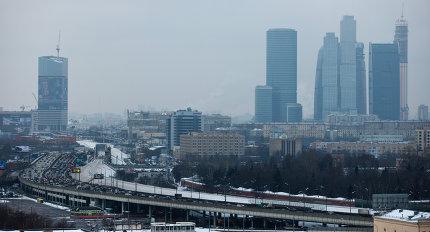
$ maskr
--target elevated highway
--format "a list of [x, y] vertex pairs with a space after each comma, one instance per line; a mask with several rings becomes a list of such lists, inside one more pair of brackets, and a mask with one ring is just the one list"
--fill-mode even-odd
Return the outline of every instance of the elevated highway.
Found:
[[344, 214], [315, 212], [293, 211], [285, 209], [280, 209], [253, 207], [248, 206], [227, 204], [219, 202], [213, 202], [194, 200], [159, 198], [152, 196], [139, 196], [82, 190], [74, 188], [55, 186], [30, 181], [21, 177], [19, 179], [23, 188], [29, 191], [38, 192], [43, 191], [46, 196], [55, 194], [61, 196], [59, 199], [65, 198], [65, 201], [74, 201], [78, 200], [82, 203], [87, 204], [96, 200], [103, 201], [107, 200], [122, 203], [131, 203], [141, 205], [188, 210], [200, 211], [216, 213], [224, 213], [228, 214], [252, 216], [261, 218], [265, 218], [287, 220], [313, 222], [328, 224], [334, 224], [361, 227], [373, 227], [373, 221], [370, 216], [350, 215]]

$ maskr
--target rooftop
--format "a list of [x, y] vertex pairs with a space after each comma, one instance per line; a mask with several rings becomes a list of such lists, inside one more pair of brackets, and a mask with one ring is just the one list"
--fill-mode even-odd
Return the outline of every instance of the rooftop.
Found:
[[380, 218], [396, 220], [410, 222], [415, 223], [419, 221], [420, 220], [430, 220], [430, 212], [421, 212], [409, 210], [396, 209], [381, 216], [380, 217]]

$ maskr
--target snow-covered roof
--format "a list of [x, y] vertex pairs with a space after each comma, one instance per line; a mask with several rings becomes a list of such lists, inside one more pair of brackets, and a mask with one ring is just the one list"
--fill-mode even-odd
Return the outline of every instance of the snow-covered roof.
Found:
[[396, 209], [381, 216], [380, 217], [380, 218], [397, 220], [411, 222], [415, 223], [419, 220], [430, 220], [430, 212], [421, 212], [409, 210]]

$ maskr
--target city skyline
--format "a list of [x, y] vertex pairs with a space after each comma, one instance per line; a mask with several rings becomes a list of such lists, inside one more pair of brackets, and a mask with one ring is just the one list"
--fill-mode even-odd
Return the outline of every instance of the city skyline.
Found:
[[[401, 2], [395, 3], [399, 7], [391, 7], [373, 26], [371, 18], [378, 16], [374, 10], [366, 10], [359, 4], [337, 2], [339, 7], [334, 10], [314, 2], [321, 9], [321, 13], [330, 13], [320, 27], [309, 26], [319, 17], [312, 17], [306, 21], [297, 13], [282, 15], [281, 8], [290, 13], [289, 4], [274, 1], [268, 3], [268, 8], [273, 9], [279, 7], [272, 16], [267, 19], [257, 17], [249, 22], [233, 17], [238, 10], [234, 6], [230, 9], [225, 2], [219, 6], [210, 6], [203, 4], [194, 4], [197, 8], [207, 12], [213, 7], [225, 11], [227, 18], [232, 18], [235, 26], [230, 27], [223, 21], [218, 22], [202, 16], [204, 21], [209, 21], [216, 32], [230, 32], [234, 27], [238, 34], [232, 34], [233, 38], [218, 33], [216, 39], [209, 39], [215, 32], [209, 32], [201, 25], [184, 25], [193, 18], [185, 18], [176, 23], [162, 21], [160, 17], [153, 15], [145, 17], [139, 15], [139, 11], [126, 6], [117, 10], [121, 12], [132, 11], [129, 16], [113, 24], [120, 29], [116, 34], [100, 21], [114, 11], [113, 6], [106, 6], [105, 11], [100, 13], [100, 19], [91, 21], [86, 24], [79, 20], [70, 22], [70, 14], [65, 12], [68, 6], [52, 4], [53, 16], [46, 16], [30, 20], [38, 14], [44, 15], [45, 10], [35, 5], [34, 12], [26, 12], [19, 4], [3, 3], [5, 11], [1, 18], [0, 28], [5, 32], [5, 42], [0, 45], [1, 50], [5, 51], [0, 57], [1, 82], [6, 84], [1, 86], [0, 105], [6, 109], [18, 109], [21, 105], [30, 106], [35, 105], [32, 94], [37, 92], [37, 56], [55, 54], [56, 35], [59, 29], [63, 30], [63, 54], [70, 59], [69, 75], [70, 103], [70, 113], [116, 112], [121, 113], [127, 108], [136, 108], [143, 105], [172, 110], [189, 106], [205, 112], [219, 112], [231, 115], [254, 114], [254, 87], [264, 84], [265, 74], [265, 31], [272, 27], [296, 28], [298, 34], [298, 102], [302, 103], [305, 118], [310, 118], [313, 111], [313, 89], [318, 48], [325, 32], [332, 31], [339, 35], [338, 25], [342, 15], [354, 15], [357, 21], [357, 40], [365, 44], [364, 53], [367, 59], [369, 42], [388, 42], [392, 41], [396, 19], [401, 15]], [[409, 93], [415, 87], [414, 95], [409, 96], [410, 109], [415, 109], [420, 104], [430, 104], [424, 87], [429, 81], [426, 77], [428, 67], [429, 54], [419, 45], [430, 37], [428, 30], [423, 29], [429, 16], [424, 14], [430, 5], [424, 2], [405, 2], [405, 17], [409, 23]], [[267, 16], [268, 10], [247, 6], [240, 15], [246, 16], [253, 12], [258, 16]], [[162, 95], [163, 84], [184, 90], [191, 93], [178, 95], [181, 91], [168, 88], [173, 95], [178, 96], [174, 99]], [[30, 27], [13, 27], [14, 23], [40, 23], [42, 32], [36, 35]], [[153, 40], [159, 36], [166, 36], [165, 32], [157, 30], [157, 25], [162, 26], [173, 25], [171, 32], [172, 38], [166, 37], [158, 42]], [[200, 29], [195, 40], [179, 34], [180, 29]], [[108, 46], [111, 41], [103, 41], [103, 35], [111, 37], [112, 33], [118, 41]], [[136, 5], [143, 10], [164, 5], [148, 4]], [[174, 47], [172, 58], [159, 57]], [[183, 62], [178, 62], [177, 57], [188, 52], [196, 57], [184, 56]], [[307, 10], [299, 3], [291, 4], [306, 14]], [[18, 10], [21, 20], [11, 15], [12, 9]], [[135, 32], [140, 24], [143, 28], [144, 35]], [[97, 5], [90, 5], [89, 10], [82, 13], [84, 17]], [[184, 62], [194, 61], [194, 70]], [[212, 44], [220, 53], [206, 47]], [[29, 40], [33, 36], [37, 42], [32, 44]], [[155, 37], [147, 36], [152, 32], [157, 32]], [[121, 23], [132, 23], [128, 26], [121, 27]], [[415, 112], [411, 111], [411, 118], [416, 118]], [[182, 17], [182, 13], [168, 11]], [[64, 18], [58, 18], [55, 14], [63, 14]], [[102, 82], [107, 88], [100, 88]], [[19, 64], [13, 63], [19, 58]], [[209, 16], [220, 16], [215, 13]], [[161, 70], [167, 64], [167, 69]], [[157, 49], [151, 50], [152, 45]], [[371, 3], [377, 5], [383, 3]]]

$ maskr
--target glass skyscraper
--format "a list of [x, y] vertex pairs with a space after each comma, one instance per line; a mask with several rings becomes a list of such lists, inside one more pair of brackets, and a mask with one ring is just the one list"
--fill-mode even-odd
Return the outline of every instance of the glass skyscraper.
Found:
[[255, 89], [255, 121], [259, 123], [267, 123], [272, 122], [272, 87], [268, 86], [257, 86]]
[[346, 15], [342, 19], [340, 23], [340, 105], [341, 111], [348, 112], [356, 112], [356, 45], [356, 22], [354, 16], [350, 16]]
[[38, 58], [38, 107], [35, 122], [37, 131], [66, 131], [68, 120], [68, 59], [63, 57], [53, 56], [44, 56]]
[[323, 121], [331, 112], [335, 112], [339, 111], [340, 104], [339, 71], [339, 43], [337, 38], [334, 33], [326, 33], [326, 35], [324, 38], [324, 43], [321, 51], [322, 51], [321, 79], [322, 99], [322, 115]]
[[322, 58], [323, 52], [322, 48], [320, 48], [318, 54], [316, 69], [315, 81], [314, 98], [314, 119], [318, 121], [321, 121], [323, 117], [322, 116], [322, 96], [323, 92], [322, 87], [322, 62], [323, 62]]
[[400, 80], [399, 57], [398, 48], [397, 44], [374, 44], [370, 43], [369, 48], [369, 113], [377, 115], [382, 120], [399, 120], [400, 116]]
[[356, 46], [356, 99], [357, 113], [360, 114], [366, 114], [367, 112], [367, 102], [366, 81], [366, 72], [365, 63], [364, 48], [364, 44], [362, 43], [357, 43]]
[[282, 107], [289, 103], [297, 103], [297, 33], [294, 29], [279, 28], [274, 29], [270, 29], [267, 31], [266, 52], [266, 85], [272, 87], [272, 120], [275, 122], [281, 122], [283, 118], [282, 115]]

